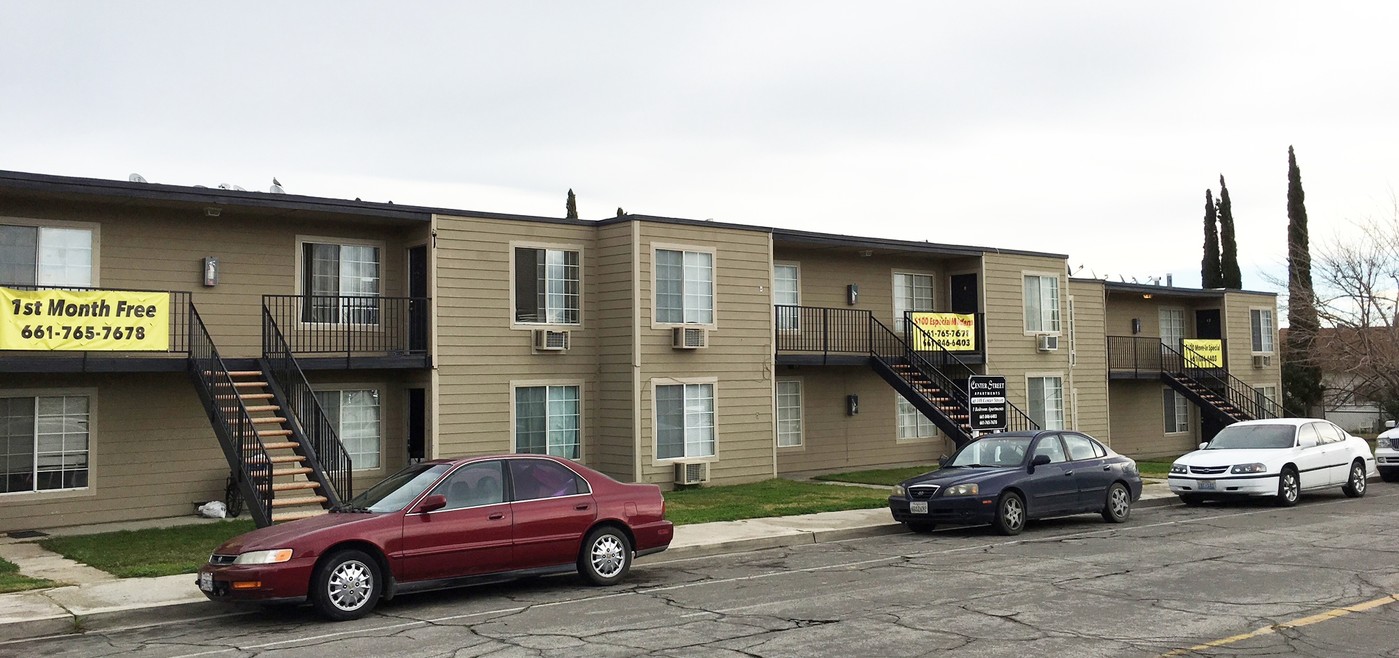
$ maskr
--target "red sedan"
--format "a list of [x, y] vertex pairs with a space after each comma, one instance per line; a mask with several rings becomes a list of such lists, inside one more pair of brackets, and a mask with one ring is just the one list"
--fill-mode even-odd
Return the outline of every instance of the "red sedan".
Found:
[[614, 585], [628, 572], [633, 558], [666, 550], [673, 536], [671, 522], [664, 520], [664, 501], [657, 485], [622, 483], [569, 460], [534, 455], [506, 455], [425, 462], [405, 468], [326, 515], [263, 528], [235, 537], [218, 548], [200, 571], [197, 584], [212, 601], [266, 603], [309, 600], [320, 614], [332, 620], [354, 619], [369, 613], [379, 601], [402, 593], [576, 570], [593, 585]]

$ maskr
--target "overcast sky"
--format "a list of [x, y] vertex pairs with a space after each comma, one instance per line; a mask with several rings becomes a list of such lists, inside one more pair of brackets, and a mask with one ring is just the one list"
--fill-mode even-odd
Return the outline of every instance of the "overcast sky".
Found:
[[630, 212], [870, 236], [1066, 253], [1080, 275], [1140, 280], [1172, 274], [1177, 285], [1199, 284], [1205, 190], [1225, 175], [1233, 203], [1245, 288], [1274, 290], [1260, 274], [1285, 272], [1287, 147], [1298, 150], [1314, 242], [1367, 217], [1389, 217], [1399, 176], [1399, 48], [1394, 45], [1399, 3], [1202, 2], [1198, 3], [766, 2], [478, 2], [106, 3], [0, 1], [0, 169], [124, 180], [136, 171], [152, 182], [266, 190], [274, 175], [291, 193], [561, 217], [567, 188], [575, 189], [582, 218], [610, 218], [619, 206]]

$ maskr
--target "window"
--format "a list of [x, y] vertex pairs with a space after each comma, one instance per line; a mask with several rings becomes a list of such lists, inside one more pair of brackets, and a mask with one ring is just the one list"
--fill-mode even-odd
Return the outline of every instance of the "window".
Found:
[[1032, 455], [1032, 459], [1041, 455], [1046, 455], [1050, 457], [1050, 463], [1056, 463], [1065, 462], [1067, 459], [1058, 435], [1049, 435], [1044, 437], [1037, 443]]
[[1277, 387], [1270, 385], [1254, 387], [1255, 395], [1255, 403], [1260, 413], [1260, 418], [1267, 417], [1271, 417], [1269, 411], [1274, 405], [1277, 398]]
[[905, 313], [910, 312], [930, 312], [934, 310], [933, 286], [933, 277], [929, 275], [894, 273], [894, 310], [895, 330], [902, 333], [905, 325]]
[[1189, 412], [1187, 400], [1171, 388], [1163, 388], [1164, 433], [1180, 433], [1189, 431]]
[[1038, 424], [1041, 429], [1062, 429], [1064, 425], [1062, 377], [1056, 376], [1045, 376], [1043, 377], [1029, 377], [1028, 382], [1028, 395], [1029, 417]]
[[336, 390], [316, 391], [315, 396], [349, 455], [355, 470], [368, 470], [380, 468], [381, 442], [381, 416], [380, 395], [377, 389]]
[[0, 285], [75, 287], [92, 287], [92, 282], [93, 231], [86, 229], [6, 225], [0, 225]]
[[580, 324], [580, 255], [578, 251], [520, 247], [514, 249], [515, 321], [519, 323], [565, 324], [574, 325]]
[[304, 242], [302, 246], [302, 292], [305, 297], [302, 313], [303, 322], [362, 324], [378, 324], [378, 297], [380, 293], [381, 251], [377, 246]]
[[802, 391], [802, 382], [798, 380], [778, 380], [776, 388], [777, 406], [777, 447], [799, 447], [803, 444]]
[[1319, 422], [1313, 423], [1321, 444], [1340, 442], [1344, 440], [1337, 427], [1328, 422]]
[[715, 455], [715, 435], [714, 384], [677, 384], [656, 386], [656, 459], [669, 459], [711, 457]]
[[[779, 306], [800, 306], [799, 277], [799, 270], [796, 264], [775, 264], [773, 272], [773, 304]], [[799, 317], [797, 309], [779, 309], [777, 329], [785, 331], [794, 331], [799, 330]]]
[[515, 388], [515, 452], [527, 454], [544, 454], [576, 460], [580, 458], [580, 386], [531, 386]]
[[1161, 343], [1176, 351], [1181, 351], [1185, 334], [1185, 315], [1182, 309], [1159, 309], [1160, 331]]
[[84, 396], [0, 397], [0, 464], [4, 477], [0, 482], [0, 493], [18, 493], [83, 488], [88, 485], [89, 425], [89, 398]]
[[589, 486], [583, 478], [561, 464], [540, 459], [513, 459], [509, 460], [514, 500], [518, 501], [567, 496], [591, 493]]
[[1037, 275], [1024, 275], [1024, 299], [1025, 331], [1039, 333], [1058, 333], [1060, 329], [1059, 294], [1059, 281], [1057, 276]]
[[900, 395], [896, 394], [896, 398], [898, 439], [906, 439], [925, 438], [934, 436], [936, 432], [936, 426], [913, 405]]
[[447, 505], [442, 509], [447, 510], [504, 503], [503, 482], [503, 467], [499, 460], [467, 464], [458, 469], [433, 490], [432, 494], [440, 494], [447, 498]]
[[1274, 343], [1273, 312], [1269, 309], [1251, 309], [1250, 313], [1252, 341], [1252, 352], [1271, 354], [1274, 350]]
[[714, 324], [713, 288], [714, 284], [713, 253], [659, 249], [656, 252], [656, 322], [671, 324]]
[[1082, 435], [1065, 433], [1060, 435], [1067, 449], [1068, 457], [1071, 461], [1087, 460], [1106, 456], [1105, 451], [1093, 441]]

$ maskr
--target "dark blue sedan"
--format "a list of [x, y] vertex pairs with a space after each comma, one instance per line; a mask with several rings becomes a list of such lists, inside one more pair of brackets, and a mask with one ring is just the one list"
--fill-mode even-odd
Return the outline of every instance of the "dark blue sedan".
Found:
[[1135, 462], [1082, 433], [1060, 430], [989, 434], [964, 445], [936, 471], [917, 476], [896, 485], [888, 501], [894, 519], [916, 532], [929, 532], [939, 523], [970, 524], [990, 524], [1002, 535], [1020, 534], [1027, 520], [1094, 512], [1110, 523], [1124, 523], [1130, 516], [1131, 504], [1140, 498], [1143, 484]]

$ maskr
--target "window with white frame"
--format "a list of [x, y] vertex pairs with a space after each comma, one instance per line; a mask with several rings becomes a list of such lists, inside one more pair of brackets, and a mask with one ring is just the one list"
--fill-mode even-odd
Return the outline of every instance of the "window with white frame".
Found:
[[714, 255], [710, 252], [657, 249], [655, 253], [656, 282], [655, 303], [656, 322], [666, 324], [714, 324]]
[[580, 297], [581, 282], [580, 253], [575, 250], [518, 247], [514, 249], [515, 322], [527, 324], [580, 324]]
[[1252, 352], [1273, 354], [1274, 348], [1274, 334], [1273, 313], [1272, 309], [1251, 309], [1250, 313], [1252, 342]]
[[1060, 333], [1059, 286], [1059, 280], [1057, 276], [1026, 274], [1024, 278], [1024, 303], [1025, 331], [1039, 333]]
[[934, 278], [930, 275], [903, 273], [894, 273], [894, 317], [896, 331], [903, 333], [905, 324], [905, 313], [910, 312], [930, 312], [934, 310]]
[[576, 460], [580, 458], [581, 433], [580, 398], [580, 387], [575, 385], [544, 385], [515, 387], [515, 453], [544, 454]]
[[93, 283], [93, 231], [88, 229], [42, 226], [0, 225], [0, 285], [72, 287], [91, 287]]
[[302, 242], [302, 292], [303, 296], [302, 321], [320, 323], [377, 324], [381, 286], [381, 248], [369, 245], [308, 242]]
[[900, 395], [896, 394], [897, 424], [897, 439], [909, 439], [926, 438], [934, 436], [937, 430], [933, 422], [929, 419], [911, 403]]
[[691, 384], [656, 385], [655, 390], [656, 425], [655, 429], [656, 459], [675, 459], [715, 456], [715, 384]]
[[1028, 377], [1028, 415], [1042, 429], [1064, 429], [1064, 402], [1062, 377], [1058, 376]]
[[777, 447], [800, 447], [803, 442], [803, 431], [802, 382], [798, 380], [777, 380], [776, 385], [777, 427]]
[[[775, 306], [784, 307], [796, 307], [800, 305], [799, 275], [799, 267], [795, 264], [775, 264], [773, 268], [773, 302]], [[778, 310], [777, 329], [785, 331], [794, 331], [799, 330], [799, 308], [782, 308]]]
[[1189, 410], [1187, 400], [1172, 388], [1163, 388], [1164, 433], [1180, 433], [1189, 431]]
[[380, 468], [382, 448], [382, 414], [379, 389], [364, 389], [323, 390], [315, 392], [315, 396], [349, 455], [355, 470], [370, 470]]
[[1159, 331], [1162, 344], [1176, 351], [1181, 351], [1185, 334], [1185, 310], [1179, 309], [1161, 308], [1159, 312], [1160, 327]]
[[1253, 386], [1255, 393], [1255, 404], [1260, 411], [1261, 417], [1268, 417], [1269, 410], [1273, 408], [1278, 398], [1277, 387], [1273, 385]]
[[0, 397], [0, 452], [0, 493], [22, 493], [83, 488], [88, 486], [90, 403], [88, 396], [74, 395]]

